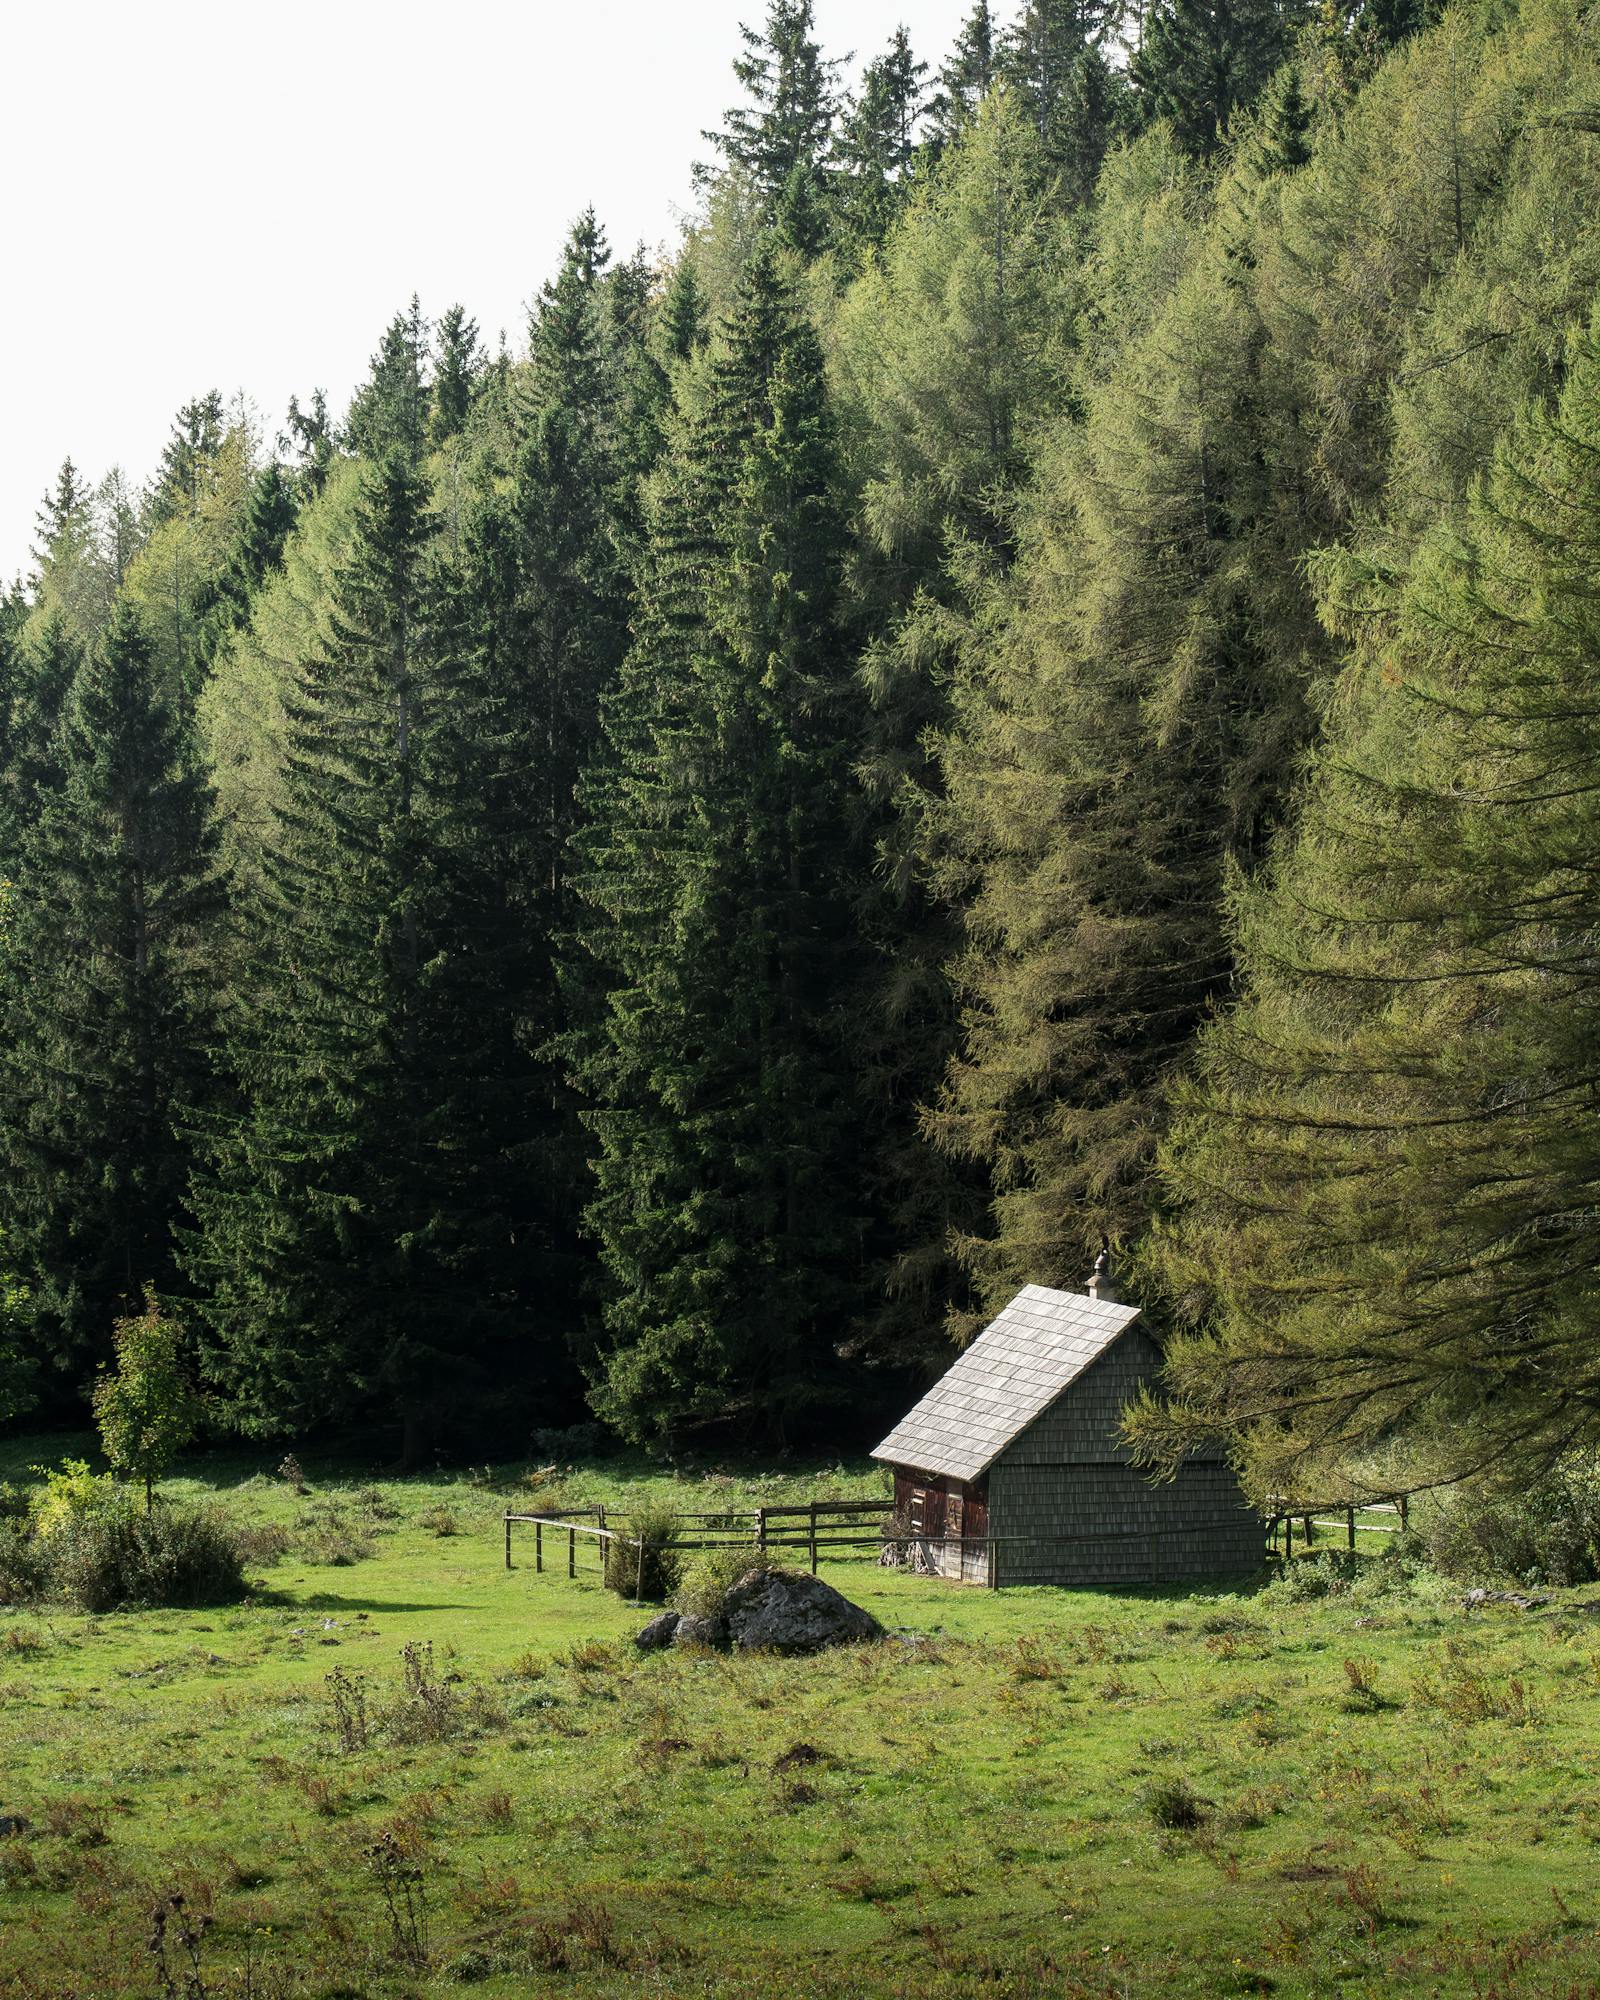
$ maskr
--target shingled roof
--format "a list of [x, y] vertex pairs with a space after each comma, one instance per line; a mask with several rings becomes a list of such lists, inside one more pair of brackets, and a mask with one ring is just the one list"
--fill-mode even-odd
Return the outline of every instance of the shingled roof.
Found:
[[964, 1481], [974, 1479], [1140, 1316], [1136, 1307], [1038, 1286], [1026, 1286], [963, 1352], [946, 1373], [871, 1454], [875, 1458]]

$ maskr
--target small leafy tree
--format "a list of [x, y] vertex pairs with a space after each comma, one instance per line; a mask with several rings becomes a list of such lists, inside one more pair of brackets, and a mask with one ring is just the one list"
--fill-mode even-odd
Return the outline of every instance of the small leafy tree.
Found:
[[146, 1513], [153, 1505], [153, 1483], [198, 1430], [201, 1403], [183, 1366], [181, 1354], [183, 1326], [164, 1313], [153, 1287], [146, 1285], [143, 1312], [117, 1321], [114, 1331], [116, 1366], [95, 1386], [94, 1407], [105, 1455], [119, 1474], [144, 1480]]

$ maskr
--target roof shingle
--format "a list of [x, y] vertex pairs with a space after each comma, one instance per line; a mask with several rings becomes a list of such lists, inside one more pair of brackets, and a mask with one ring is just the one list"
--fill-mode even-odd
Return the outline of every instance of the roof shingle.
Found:
[[974, 1479], [1140, 1316], [1136, 1307], [1037, 1286], [1024, 1287], [871, 1454], [875, 1458], [965, 1481]]

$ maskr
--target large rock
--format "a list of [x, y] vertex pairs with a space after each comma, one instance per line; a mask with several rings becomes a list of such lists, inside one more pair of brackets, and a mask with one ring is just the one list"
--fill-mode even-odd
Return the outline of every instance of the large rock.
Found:
[[875, 1618], [818, 1578], [790, 1572], [753, 1569], [731, 1586], [724, 1601], [723, 1615], [731, 1643], [738, 1649], [797, 1654], [813, 1653], [828, 1647], [883, 1637], [883, 1629]]

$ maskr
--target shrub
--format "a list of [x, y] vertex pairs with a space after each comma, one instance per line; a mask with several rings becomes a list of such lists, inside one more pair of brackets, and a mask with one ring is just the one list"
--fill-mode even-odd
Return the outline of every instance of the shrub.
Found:
[[1210, 1802], [1201, 1798], [1182, 1776], [1157, 1782], [1147, 1788], [1144, 1798], [1145, 1809], [1158, 1826], [1167, 1831], [1193, 1831], [1205, 1823], [1210, 1811]]
[[697, 1552], [684, 1566], [682, 1576], [673, 1598], [674, 1607], [684, 1614], [713, 1618], [721, 1615], [728, 1590], [739, 1580], [753, 1571], [770, 1572], [784, 1567], [772, 1552], [753, 1546], [728, 1545]]
[[372, 1556], [376, 1547], [375, 1536], [366, 1524], [354, 1519], [340, 1507], [330, 1505], [321, 1511], [314, 1513], [304, 1522], [301, 1549], [306, 1561], [337, 1567], [352, 1566]]
[[[676, 1548], [678, 1525], [670, 1510], [658, 1504], [642, 1506], [627, 1518], [628, 1540], [606, 1541], [605, 1579], [607, 1587], [623, 1598], [662, 1601], [672, 1592], [678, 1581], [682, 1558]], [[637, 1542], [643, 1541], [642, 1567]]]
[[46, 1593], [48, 1574], [43, 1546], [26, 1521], [13, 1518], [0, 1518], [0, 1602], [9, 1605], [33, 1604]]
[[1543, 1479], [1513, 1491], [1488, 1482], [1468, 1482], [1413, 1503], [1411, 1520], [1414, 1537], [1439, 1571], [1464, 1580], [1507, 1580], [1557, 1586], [1587, 1583], [1600, 1579], [1600, 1458], [1575, 1454]]
[[45, 1540], [49, 1593], [90, 1614], [125, 1608], [193, 1608], [236, 1601], [246, 1593], [241, 1546], [228, 1523], [212, 1510], [159, 1509], [145, 1516], [125, 1506], [82, 1513]]
[[1347, 1549], [1327, 1549], [1293, 1558], [1282, 1566], [1267, 1588], [1271, 1595], [1292, 1602], [1312, 1601], [1347, 1594], [1362, 1571], [1363, 1557]]
[[95, 1474], [86, 1460], [66, 1460], [57, 1468], [35, 1467], [43, 1476], [43, 1487], [32, 1499], [30, 1511], [32, 1523], [41, 1535], [48, 1537], [86, 1516], [123, 1510], [127, 1502], [111, 1473]]

